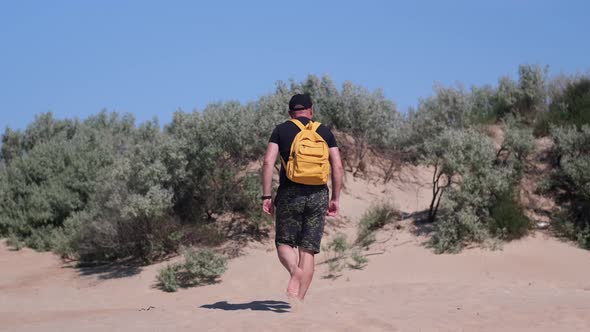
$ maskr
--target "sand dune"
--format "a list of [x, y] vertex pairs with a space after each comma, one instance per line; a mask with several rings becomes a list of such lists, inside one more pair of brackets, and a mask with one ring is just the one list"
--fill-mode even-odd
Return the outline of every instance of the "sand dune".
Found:
[[[401, 230], [389, 227], [380, 232], [377, 244], [370, 249], [369, 264], [362, 270], [346, 270], [335, 280], [323, 278], [328, 267], [320, 263], [303, 309], [293, 313], [283, 295], [288, 275], [279, 264], [271, 242], [250, 244], [244, 255], [230, 261], [228, 269], [218, 284], [165, 293], [154, 287], [156, 272], [164, 263], [138, 268], [77, 269], [69, 266], [50, 253], [37, 253], [27, 249], [12, 251], [0, 243], [0, 331], [337, 331], [590, 331], [590, 253], [538, 232], [522, 240], [506, 244], [502, 250], [469, 249], [458, 255], [435, 255], [421, 244], [426, 238], [414, 235], [412, 223], [405, 221]], [[328, 239], [338, 230], [353, 237], [358, 219], [371, 203], [383, 199], [392, 200], [405, 213], [422, 211], [428, 203], [428, 171], [413, 168], [400, 175], [407, 178], [386, 185], [370, 183], [349, 177], [342, 203], [343, 222], [330, 221]], [[325, 254], [320, 254], [317, 261], [325, 260]]]

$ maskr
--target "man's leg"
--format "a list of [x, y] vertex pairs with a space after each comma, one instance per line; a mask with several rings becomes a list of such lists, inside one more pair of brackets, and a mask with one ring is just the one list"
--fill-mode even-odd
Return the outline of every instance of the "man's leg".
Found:
[[299, 267], [299, 257], [297, 249], [294, 248], [297, 244], [301, 231], [306, 197], [300, 194], [297, 187], [285, 187], [278, 195], [276, 207], [276, 232], [275, 241], [277, 248], [279, 259], [290, 275], [290, 279], [287, 288], [287, 295], [295, 299], [299, 297], [298, 293], [302, 271]]
[[314, 252], [310, 250], [299, 247], [299, 264], [298, 266], [301, 272], [301, 277], [299, 283], [298, 297], [303, 300], [313, 278], [314, 270]]
[[301, 240], [299, 244], [299, 267], [302, 272], [298, 294], [300, 299], [303, 300], [310, 285], [314, 274], [314, 255], [320, 252], [320, 246], [324, 228], [325, 218], [328, 206], [328, 191], [325, 187], [324, 189], [310, 194], [306, 196], [306, 207], [304, 211], [304, 220], [302, 224]]
[[278, 245], [277, 250], [280, 261], [290, 274], [290, 279], [287, 288], [287, 295], [290, 296], [299, 297], [300, 281], [302, 274], [302, 272], [298, 265], [299, 265], [299, 258], [297, 250], [288, 245]]

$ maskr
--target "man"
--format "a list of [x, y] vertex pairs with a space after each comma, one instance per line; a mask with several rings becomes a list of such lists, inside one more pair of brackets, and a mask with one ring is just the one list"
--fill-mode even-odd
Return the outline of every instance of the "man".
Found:
[[[329, 158], [331, 173], [332, 197], [328, 199], [329, 193], [327, 185], [306, 185], [293, 182], [288, 179], [283, 166], [280, 171], [280, 183], [273, 207], [271, 192], [272, 176], [275, 163], [278, 155], [287, 163], [292, 143], [295, 137], [300, 131], [299, 127], [291, 121], [287, 121], [275, 127], [268, 144], [263, 165], [263, 210], [267, 215], [272, 215], [276, 206], [276, 235], [275, 242], [280, 261], [290, 274], [290, 279], [287, 286], [287, 296], [292, 299], [303, 301], [312, 280], [314, 272], [314, 255], [320, 252], [320, 244], [323, 233], [325, 216], [336, 216], [339, 211], [339, 200], [342, 183], [343, 170], [339, 151], [334, 136], [328, 127], [320, 125], [316, 131], [328, 145]], [[296, 119], [306, 126], [313, 117], [313, 104], [309, 95], [295, 94], [289, 102], [289, 114], [292, 119]]]

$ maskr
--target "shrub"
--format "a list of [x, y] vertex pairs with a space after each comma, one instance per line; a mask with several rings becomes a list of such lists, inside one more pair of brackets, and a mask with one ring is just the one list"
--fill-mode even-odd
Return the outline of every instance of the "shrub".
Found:
[[548, 174], [541, 177], [541, 178], [537, 184], [535, 191], [536, 194], [543, 195], [547, 195], [551, 194], [555, 186], [552, 174]]
[[[492, 237], [502, 236], [508, 239], [522, 236], [528, 227], [528, 221], [524, 216], [515, 198], [509, 195], [513, 201], [503, 201], [505, 194], [513, 191], [523, 174], [527, 158], [534, 148], [534, 143], [531, 131], [513, 118], [507, 117], [505, 121], [505, 138], [499, 151], [496, 152], [490, 139], [473, 129], [461, 130], [447, 130], [426, 142], [424, 161], [429, 165], [434, 166], [433, 185], [433, 197], [429, 211], [429, 221], [439, 220], [429, 244], [437, 253], [448, 252], [459, 252], [467, 243], [483, 243]], [[439, 205], [443, 210], [440, 218], [436, 218]]]
[[579, 129], [574, 126], [564, 127], [554, 127], [551, 132], [555, 142], [553, 150], [556, 166], [551, 178], [551, 186], [556, 194], [557, 201], [562, 205], [564, 212], [555, 218], [555, 229], [564, 236], [577, 241], [584, 248], [590, 247], [590, 222], [588, 216], [590, 212], [590, 189], [588, 185], [590, 181], [590, 126], [584, 125]]
[[203, 249], [197, 250], [190, 248], [184, 250], [184, 262], [168, 265], [159, 271], [157, 278], [160, 288], [168, 292], [174, 292], [180, 287], [187, 287], [196, 286], [204, 284], [213, 283], [224, 273], [227, 267], [227, 261], [223, 256], [216, 254], [209, 249]]
[[45, 227], [37, 228], [33, 229], [30, 235], [26, 238], [25, 243], [27, 247], [34, 249], [38, 251], [47, 251], [51, 249], [51, 240], [50, 236], [52, 229], [46, 225]]
[[[496, 155], [493, 144], [490, 139], [474, 129], [446, 129], [435, 136], [427, 140], [424, 144], [422, 162], [426, 165], [434, 168], [434, 173], [432, 179], [432, 199], [429, 207], [428, 220], [432, 222], [435, 221], [438, 210], [442, 198], [446, 191], [450, 190], [453, 185], [459, 184], [459, 178], [464, 178], [472, 174], [472, 179], [476, 179], [489, 173], [493, 165]], [[480, 183], [477, 179], [473, 184]]]
[[368, 259], [364, 256], [361, 254], [360, 250], [356, 249], [354, 250], [353, 250], [351, 254], [351, 258], [353, 261], [353, 263], [348, 265], [352, 268], [355, 269], [363, 269], [366, 265], [368, 263]]
[[344, 264], [341, 259], [332, 259], [328, 261], [328, 274], [325, 278], [337, 278], [342, 270], [344, 266]]
[[504, 77], [500, 79], [498, 88], [496, 110], [497, 114], [501, 118], [509, 114], [516, 115], [523, 117], [528, 123], [532, 123], [535, 119], [535, 117], [546, 109], [546, 105], [545, 101], [547, 96], [546, 81], [547, 72], [548, 68], [535, 65], [530, 65], [524, 64], [519, 66], [518, 71], [519, 81], [515, 82], [508, 77]]
[[249, 221], [253, 223], [258, 231], [263, 224], [272, 224], [272, 218], [265, 214], [260, 207], [260, 189], [261, 177], [258, 171], [257, 173], [249, 173], [239, 178], [237, 186], [237, 196], [233, 204], [232, 209], [237, 212], [245, 214]]
[[[327, 257], [325, 262], [328, 266], [328, 273], [324, 278], [335, 278], [339, 277], [342, 270], [347, 266], [352, 269], [361, 269], [365, 267], [368, 261], [366, 257], [362, 255], [360, 248], [354, 247], [348, 242], [345, 234], [338, 232], [329, 243], [322, 248]], [[352, 259], [352, 263], [348, 261]]]
[[554, 232], [559, 236], [576, 242], [581, 248], [586, 249], [590, 249], [590, 222], [586, 221], [582, 222], [571, 217], [568, 212], [561, 212], [554, 217], [552, 221], [551, 226]]
[[114, 221], [100, 218], [82, 225], [74, 245], [81, 260], [98, 263], [117, 259], [132, 258], [138, 259], [143, 263], [150, 263], [177, 251], [181, 244], [192, 244], [190, 233], [184, 230], [189, 228], [182, 225], [167, 215], [153, 218], [136, 218]]
[[227, 262], [225, 258], [215, 253], [208, 249], [204, 249], [197, 251], [193, 249], [189, 249], [184, 252], [185, 261], [182, 266], [185, 272], [185, 277], [183, 282], [187, 284], [192, 284], [211, 283], [213, 282], [224, 273], [227, 267]]
[[535, 137], [544, 137], [549, 135], [550, 131], [551, 124], [553, 121], [549, 118], [551, 117], [550, 113], [546, 112], [547, 113], [541, 113], [537, 118], [533, 126], [533, 133]]
[[433, 235], [428, 242], [428, 245], [433, 249], [435, 253], [440, 254], [447, 252], [450, 253], [456, 253], [460, 252], [463, 246], [464, 237], [461, 233], [461, 224], [451, 219], [444, 219], [435, 225], [435, 229]]
[[502, 153], [506, 151], [506, 155], [502, 159], [503, 162], [518, 163], [517, 167], [522, 168], [524, 163], [529, 155], [535, 150], [535, 143], [532, 129], [523, 124], [519, 118], [509, 116], [503, 121], [504, 135], [504, 139], [497, 154], [497, 159], [500, 158]]
[[495, 236], [505, 240], [511, 240], [519, 238], [527, 234], [530, 227], [530, 223], [528, 219], [524, 214], [522, 208], [518, 203], [516, 194], [508, 192], [508, 193], [501, 194], [495, 203], [491, 208], [490, 214], [492, 221], [490, 224], [491, 233]]
[[590, 125], [590, 78], [583, 77], [577, 80], [571, 80], [567, 82], [563, 91], [552, 100], [548, 112], [543, 113], [536, 122], [534, 132], [536, 136], [545, 136], [550, 134], [551, 126], [561, 126], [574, 125], [579, 128], [584, 125]]
[[494, 124], [499, 120], [496, 108], [497, 102], [497, 91], [489, 85], [487, 85], [480, 88], [476, 87], [472, 87], [470, 96], [471, 104], [471, 110], [469, 116], [469, 122], [478, 125], [483, 125]]
[[429, 241], [429, 244], [437, 254], [446, 253], [457, 253], [462, 250], [465, 244], [473, 242], [477, 243], [481, 243], [491, 237], [484, 222], [481, 221], [481, 217], [475, 209], [471, 207], [459, 209], [450, 213], [443, 214], [441, 222], [437, 223], [435, 227], [435, 231], [432, 237]]
[[491, 221], [490, 210], [497, 196], [511, 188], [513, 175], [511, 168], [492, 166], [488, 165], [479, 172], [465, 174], [457, 185], [449, 188], [442, 204], [443, 209], [435, 228], [434, 234], [429, 243], [432, 248], [438, 253], [449, 252], [454, 253], [460, 251], [467, 243], [482, 243], [489, 239], [492, 235], [489, 230], [489, 225]]
[[12, 234], [8, 236], [6, 240], [6, 244], [10, 247], [11, 247], [15, 250], [20, 250], [24, 247], [24, 243], [18, 238], [18, 236]]
[[387, 224], [397, 221], [401, 217], [399, 212], [390, 202], [381, 202], [370, 207], [362, 216], [359, 222], [357, 233], [357, 237], [355, 243], [365, 248], [375, 241], [374, 231], [375, 231], [383, 227]]
[[440, 86], [435, 86], [435, 96], [420, 100], [417, 111], [410, 113], [410, 121], [413, 126], [414, 141], [418, 144], [422, 144], [425, 139], [436, 136], [442, 132], [450, 128], [455, 129], [462, 129], [468, 126], [470, 113], [472, 109], [472, 102], [467, 94], [462, 87], [456, 88], [451, 88]]
[[347, 257], [348, 250], [350, 249], [350, 244], [348, 243], [346, 235], [342, 233], [337, 233], [329, 243], [325, 245], [323, 249], [326, 254], [327, 258], [328, 270], [328, 275], [325, 277], [332, 278], [336, 278], [345, 266], [345, 261]]
[[167, 266], [159, 270], [157, 277], [158, 282], [161, 289], [167, 292], [175, 292], [180, 287], [177, 276], [178, 265], [167, 265]]
[[350, 247], [350, 246], [347, 241], [347, 236], [343, 233], [337, 233], [332, 240], [326, 247], [326, 248], [329, 252], [333, 252], [335, 255], [335, 257], [342, 258], [346, 253], [346, 252]]

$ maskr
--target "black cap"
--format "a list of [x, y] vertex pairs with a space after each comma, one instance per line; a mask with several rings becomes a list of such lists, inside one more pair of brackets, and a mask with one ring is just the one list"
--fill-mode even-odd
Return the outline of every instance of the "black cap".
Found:
[[296, 94], [290, 99], [289, 104], [289, 110], [291, 111], [295, 111], [307, 109], [312, 107], [312, 102], [311, 97], [307, 94]]

